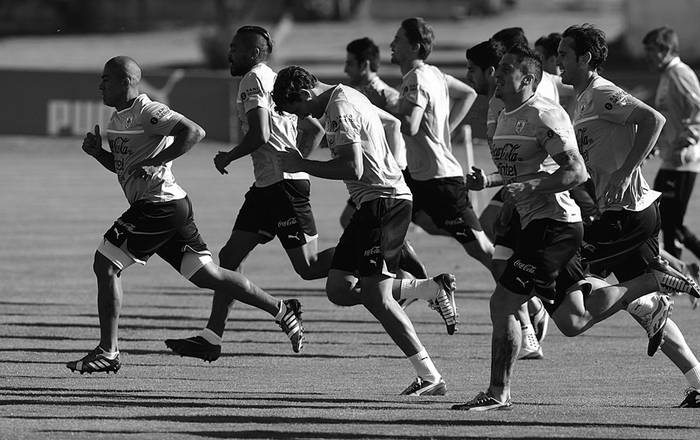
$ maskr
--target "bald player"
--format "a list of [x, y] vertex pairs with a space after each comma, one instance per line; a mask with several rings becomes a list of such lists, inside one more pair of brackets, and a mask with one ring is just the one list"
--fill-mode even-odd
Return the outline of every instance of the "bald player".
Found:
[[117, 335], [122, 296], [121, 273], [134, 263], [143, 264], [156, 253], [196, 286], [213, 290], [268, 312], [288, 335], [295, 353], [301, 349], [303, 338], [300, 302], [295, 299], [280, 301], [253, 284], [241, 274], [221, 268], [215, 264], [195, 224], [192, 205], [185, 191], [176, 183], [171, 170], [172, 161], [186, 153], [205, 137], [205, 132], [199, 125], [161, 103], [151, 101], [145, 94], [138, 94], [141, 70], [135, 61], [129, 57], [119, 56], [109, 60], [104, 67], [99, 88], [105, 105], [116, 108], [106, 129], [109, 151], [103, 149], [99, 125], [84, 138], [82, 149], [108, 170], [115, 173], [130, 206], [106, 232], [94, 255], [93, 269], [97, 279], [100, 341], [98, 346], [81, 359], [66, 363], [70, 370], [85, 373], [118, 371], [121, 367]]

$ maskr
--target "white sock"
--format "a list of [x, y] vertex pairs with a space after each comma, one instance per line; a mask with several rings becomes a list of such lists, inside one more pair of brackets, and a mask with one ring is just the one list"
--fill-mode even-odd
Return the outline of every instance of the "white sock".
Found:
[[111, 352], [107, 351], [103, 348], [100, 345], [99, 347], [102, 352], [102, 355], [111, 360], [115, 359], [119, 352], [118, 350]]
[[431, 279], [401, 279], [400, 298], [403, 299], [420, 299], [431, 300], [435, 298], [439, 290], [439, 286]]
[[685, 373], [683, 373], [689, 384], [697, 390], [700, 390], [700, 363]]
[[284, 316], [287, 310], [286, 306], [284, 302], [285, 301], [280, 301], [279, 309], [278, 313], [275, 316], [275, 321], [280, 322]]
[[417, 376], [424, 380], [434, 383], [438, 382], [441, 378], [440, 374], [433, 363], [426, 350], [423, 349], [409, 358], [417, 374]]
[[638, 317], [642, 317], [647, 315], [654, 310], [657, 303], [655, 299], [656, 293], [652, 293], [643, 296], [631, 302], [626, 309], [628, 313]]
[[205, 327], [200, 333], [199, 336], [203, 338], [208, 342], [211, 344], [216, 345], [221, 345], [222, 343], [222, 337], [218, 335], [213, 331], [210, 329]]

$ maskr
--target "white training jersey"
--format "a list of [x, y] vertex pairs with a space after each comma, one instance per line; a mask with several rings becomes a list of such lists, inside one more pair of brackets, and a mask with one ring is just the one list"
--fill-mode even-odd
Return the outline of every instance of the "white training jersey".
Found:
[[[387, 84], [376, 75], [367, 84], [352, 86], [366, 96], [371, 100], [370, 96], [377, 94], [384, 97], [386, 101], [386, 106], [385, 110], [390, 113], [396, 113], [398, 109], [399, 92]], [[404, 137], [400, 136], [390, 137], [387, 134], [387, 141], [389, 142], [390, 148], [400, 168], [403, 170], [407, 167], [406, 158], [406, 147]], [[385, 135], [387, 126], [385, 121]], [[396, 145], [391, 143], [397, 141]]]
[[437, 178], [463, 176], [462, 167], [452, 153], [449, 122], [450, 105], [449, 92], [445, 76], [437, 67], [423, 63], [404, 74], [400, 92], [400, 100], [405, 100], [423, 109], [424, 113], [417, 134], [413, 136], [404, 136], [407, 150], [407, 167], [413, 179], [422, 181]]
[[130, 205], [137, 201], [164, 202], [184, 198], [187, 194], [175, 181], [171, 169], [172, 161], [160, 166], [152, 176], [140, 179], [135, 172], [127, 175], [127, 170], [133, 165], [146, 159], [152, 158], [170, 145], [168, 134], [183, 117], [163, 104], [151, 101], [145, 94], [140, 94], [129, 108], [113, 113], [107, 125], [106, 133], [110, 149], [114, 157], [115, 169], [118, 180]]
[[[700, 82], [695, 72], [686, 64], [681, 61], [679, 57], [675, 57], [669, 63], [661, 74], [655, 98], [655, 108], [667, 119], [658, 141], [657, 145], [662, 161], [661, 168], [681, 171], [700, 172]], [[688, 148], [695, 151], [694, 160], [690, 160], [685, 163], [681, 163], [678, 158], [679, 149], [688, 144]]]
[[611, 82], [599, 76], [595, 76], [584, 90], [578, 95], [574, 115], [573, 122], [580, 151], [595, 186], [596, 200], [601, 211], [626, 209], [632, 211], [641, 211], [650, 206], [661, 194], [651, 190], [643, 176], [639, 166], [632, 171], [630, 185], [624, 193], [621, 201], [611, 204], [606, 203], [604, 195], [612, 173], [621, 168], [632, 149], [635, 136], [636, 126], [626, 123], [632, 112], [640, 105], [640, 101]]
[[359, 180], [344, 180], [351, 198], [358, 207], [364, 202], [379, 198], [391, 198], [412, 200], [412, 196], [399, 167], [389, 148], [381, 121], [374, 105], [361, 93], [354, 88], [338, 85], [332, 92], [325, 110], [325, 128], [327, 141], [331, 154], [335, 157], [339, 149], [349, 147], [355, 143], [360, 143], [362, 151], [363, 173]]
[[259, 107], [267, 110], [270, 130], [270, 136], [268, 142], [251, 153], [255, 179], [255, 187], [265, 187], [285, 179], [310, 179], [306, 173], [287, 173], [282, 171], [276, 158], [276, 151], [296, 150], [297, 124], [297, 116], [288, 113], [280, 114], [275, 109], [271, 94], [276, 77], [276, 73], [264, 63], [259, 63], [243, 76], [239, 84], [238, 94], [236, 98], [236, 107], [244, 135], [249, 129], [247, 117], [248, 112]]
[[[563, 152], [577, 149], [574, 131], [568, 116], [563, 108], [557, 103], [535, 94], [519, 107], [509, 112], [503, 110], [499, 115], [493, 139], [493, 143], [490, 147], [493, 160], [505, 184], [527, 180], [542, 172], [553, 173], [558, 166], [550, 157]], [[515, 206], [520, 216], [523, 228], [532, 220], [546, 218], [569, 223], [581, 221], [580, 210], [567, 191], [556, 193], [538, 193], [528, 191], [514, 195]]]

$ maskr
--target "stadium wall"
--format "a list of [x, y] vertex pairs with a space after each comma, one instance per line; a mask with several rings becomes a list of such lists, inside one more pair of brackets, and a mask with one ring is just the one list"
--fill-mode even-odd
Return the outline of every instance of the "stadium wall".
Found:
[[[100, 79], [99, 74], [87, 72], [0, 70], [0, 81], [9, 86], [5, 88], [6, 102], [12, 103], [12, 111], [0, 112], [0, 135], [77, 136], [82, 136], [97, 124], [104, 125], [113, 111], [102, 104], [98, 88]], [[152, 99], [167, 103], [174, 109], [203, 126], [207, 132], [208, 139], [220, 141], [231, 141], [237, 139], [239, 129], [235, 114], [230, 105], [233, 90], [237, 90], [237, 80], [230, 77], [227, 72], [215, 72], [189, 73], [173, 87], [168, 95], [158, 88], [170, 77], [170, 72], [155, 72], [143, 76], [149, 86], [149, 91], [145, 91]]]

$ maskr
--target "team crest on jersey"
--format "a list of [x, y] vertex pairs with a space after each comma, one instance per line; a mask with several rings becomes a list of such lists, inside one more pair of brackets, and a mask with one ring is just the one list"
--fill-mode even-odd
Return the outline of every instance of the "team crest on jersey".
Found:
[[245, 101], [247, 98], [247, 94], [245, 92], [241, 92], [240, 97], [241, 101]]
[[334, 132], [338, 130], [338, 121], [334, 120], [332, 120], [329, 125], [329, 131]]
[[125, 122], [125, 128], [126, 128], [130, 127], [133, 121], [133, 117], [132, 116], [128, 116]]
[[516, 121], [515, 127], [514, 129], [516, 134], [521, 135], [527, 123], [527, 120], [523, 119], [521, 119]]

